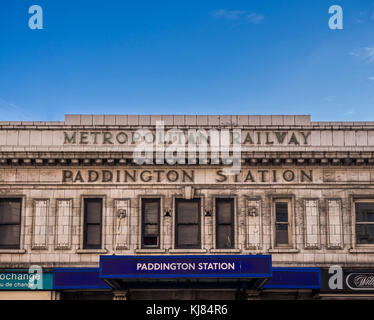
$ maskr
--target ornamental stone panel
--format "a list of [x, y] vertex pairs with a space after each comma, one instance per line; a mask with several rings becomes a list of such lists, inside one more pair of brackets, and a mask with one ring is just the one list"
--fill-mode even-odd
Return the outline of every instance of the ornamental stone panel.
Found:
[[247, 231], [246, 248], [249, 249], [259, 250], [262, 246], [262, 220], [261, 199], [256, 199], [254, 200], [247, 200], [246, 203], [246, 211], [245, 209]]
[[342, 216], [342, 208], [341, 199], [331, 199], [327, 201], [327, 214], [328, 226], [327, 230], [328, 234], [328, 248], [333, 249], [341, 249], [343, 246], [343, 239]]
[[114, 222], [115, 220], [114, 226], [115, 250], [128, 249], [129, 247], [129, 222], [131, 213], [130, 210], [130, 199], [114, 199]]
[[49, 199], [35, 199], [34, 202], [33, 230], [32, 247], [34, 249], [47, 249], [48, 229], [49, 231], [48, 225]]
[[319, 249], [319, 236], [320, 232], [319, 221], [319, 204], [317, 199], [313, 199], [311, 200], [304, 200], [305, 223], [305, 227], [304, 231], [305, 235], [305, 247], [310, 248]]
[[56, 212], [55, 245], [55, 249], [71, 249], [71, 239], [72, 233], [71, 235], [72, 223], [72, 199], [56, 199]]

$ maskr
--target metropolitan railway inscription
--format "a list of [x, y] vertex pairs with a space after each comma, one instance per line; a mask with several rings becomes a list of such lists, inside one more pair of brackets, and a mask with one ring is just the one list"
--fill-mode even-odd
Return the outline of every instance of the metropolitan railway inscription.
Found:
[[[144, 141], [148, 143], [153, 143], [157, 140], [167, 143], [175, 142], [189, 144], [198, 144], [202, 142], [210, 143], [211, 135], [213, 129], [207, 130], [190, 130], [184, 131], [181, 130], [177, 132], [174, 131], [156, 132], [148, 130], [141, 134], [136, 131], [67, 131], [63, 132], [63, 145], [135, 145], [140, 142]], [[310, 144], [311, 131], [253, 131], [241, 130], [240, 141], [234, 132], [230, 132], [230, 137], [231, 143], [237, 142], [243, 145], [262, 145], [266, 146], [277, 145], [299, 145], [304, 146]]]

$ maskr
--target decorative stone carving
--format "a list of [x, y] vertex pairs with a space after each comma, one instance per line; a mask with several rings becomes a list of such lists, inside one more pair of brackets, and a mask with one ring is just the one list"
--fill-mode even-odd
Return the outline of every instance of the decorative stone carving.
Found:
[[114, 202], [114, 214], [115, 228], [114, 232], [115, 244], [115, 250], [119, 250], [128, 249], [129, 241], [129, 233], [130, 203], [130, 199], [116, 199]]
[[262, 245], [262, 229], [261, 222], [262, 224], [261, 211], [261, 200], [247, 200], [246, 203], [247, 210], [246, 221], [247, 230], [246, 245], [247, 249], [260, 249]]
[[258, 207], [256, 206], [252, 206], [248, 208], [248, 215], [252, 217], [254, 217], [258, 216]]

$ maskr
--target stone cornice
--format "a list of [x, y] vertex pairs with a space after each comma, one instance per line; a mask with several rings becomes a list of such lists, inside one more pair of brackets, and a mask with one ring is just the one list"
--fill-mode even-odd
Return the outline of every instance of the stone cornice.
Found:
[[[0, 152], [0, 166], [4, 167], [11, 166], [99, 166], [103, 165], [116, 166], [138, 166], [133, 160], [132, 153], [128, 152], [68, 152], [64, 153], [60, 152]], [[374, 152], [247, 152], [242, 154], [242, 165], [266, 165], [279, 166], [283, 165], [294, 166], [300, 165], [347, 166], [370, 166], [374, 165]], [[206, 166], [211, 165], [209, 159], [209, 154], [208, 159], [206, 163], [187, 164], [188, 163], [186, 158], [186, 165], [197, 166]], [[221, 163], [216, 165], [223, 165]]]

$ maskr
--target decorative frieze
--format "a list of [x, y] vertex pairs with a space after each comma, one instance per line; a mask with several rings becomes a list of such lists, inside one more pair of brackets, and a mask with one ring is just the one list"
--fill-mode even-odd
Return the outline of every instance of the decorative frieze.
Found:
[[[308, 165], [312, 166], [317, 165], [350, 166], [365, 166], [374, 164], [374, 153], [363, 153], [358, 155], [350, 154], [344, 151], [344, 155], [340, 158], [334, 158], [336, 151], [330, 154], [326, 152], [320, 155], [316, 154], [303, 153], [299, 153], [292, 155], [288, 152], [285, 154], [282, 152], [275, 153], [271, 152], [261, 153], [246, 152], [242, 149], [242, 164], [248, 166], [255, 166], [259, 164], [266, 166], [273, 166], [292, 165], [303, 166]], [[137, 167], [138, 166], [133, 160], [131, 152], [127, 152], [125, 156], [114, 152], [109, 155], [113, 158], [105, 157], [103, 159], [101, 154], [94, 155], [83, 152], [75, 153], [73, 157], [68, 157], [62, 154], [60, 158], [46, 152], [42, 155], [46, 158], [39, 158], [33, 157], [31, 153], [27, 158], [23, 156], [7, 157], [0, 158], [0, 165], [5, 166], [52, 166], [78, 166], [76, 165], [91, 166], [105, 165], [108, 166], [120, 166], [125, 165], [129, 167]], [[184, 163], [195, 166], [221, 165], [222, 161], [220, 160], [213, 164], [209, 159], [204, 159], [200, 162], [198, 158], [191, 164], [187, 157]]]

